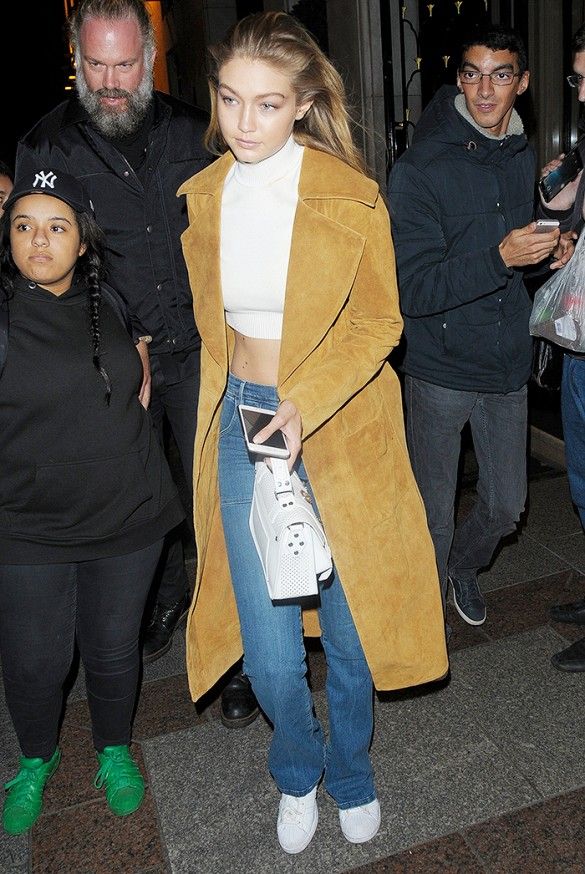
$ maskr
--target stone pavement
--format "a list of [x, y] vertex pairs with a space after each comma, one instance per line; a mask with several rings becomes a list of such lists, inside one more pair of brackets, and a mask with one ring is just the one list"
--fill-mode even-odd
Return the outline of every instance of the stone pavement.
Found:
[[[550, 656], [581, 635], [577, 628], [552, 624], [548, 619], [549, 605], [585, 595], [585, 539], [570, 501], [565, 472], [533, 461], [528, 512], [519, 534], [508, 539], [480, 583], [487, 594], [488, 621], [481, 628], [466, 626], [450, 607], [451, 671], [448, 681], [376, 698], [376, 727], [372, 751], [383, 818], [380, 834], [367, 845], [351, 846], [341, 837], [334, 803], [320, 790], [320, 823], [313, 842], [301, 856], [287, 857], [278, 846], [274, 827], [279, 795], [265, 770], [270, 729], [262, 717], [245, 730], [225, 730], [218, 717], [218, 694], [210, 694], [199, 713], [191, 703], [186, 684], [183, 634], [177, 634], [169, 654], [146, 669], [134, 729], [134, 746], [149, 783], [146, 802], [138, 813], [124, 820], [112, 816], [92, 784], [95, 768], [83, 681], [79, 677], [69, 697], [62, 734], [63, 762], [47, 789], [44, 812], [28, 837], [0, 837], [0, 872], [48, 874], [236, 874], [254, 872], [431, 874], [438, 872], [469, 874], [553, 874], [585, 872], [585, 674], [562, 674], [551, 667]], [[12, 776], [18, 753], [3, 696], [0, 700], [0, 780]], [[325, 721], [324, 664], [319, 645], [313, 644], [308, 657], [317, 710]], [[461, 513], [469, 506], [472, 471], [461, 499]]]

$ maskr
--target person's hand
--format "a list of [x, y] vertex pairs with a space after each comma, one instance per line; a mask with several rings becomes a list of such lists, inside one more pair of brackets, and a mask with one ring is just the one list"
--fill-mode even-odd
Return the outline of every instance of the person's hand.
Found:
[[575, 241], [579, 235], [574, 231], [568, 231], [561, 234], [558, 245], [553, 251], [553, 257], [556, 259], [549, 265], [550, 269], [557, 269], [564, 266], [571, 258], [575, 250]]
[[524, 227], [514, 229], [507, 234], [499, 245], [499, 249], [502, 259], [507, 267], [521, 267], [536, 264], [550, 255], [559, 243], [560, 233], [558, 228], [545, 232], [536, 232], [536, 222], [532, 222]]
[[302, 420], [296, 407], [290, 400], [284, 400], [280, 404], [272, 420], [260, 431], [255, 436], [253, 442], [257, 444], [263, 443], [276, 431], [280, 429], [285, 436], [287, 445], [291, 453], [287, 461], [289, 470], [291, 470], [301, 450]]
[[145, 410], [149, 407], [151, 395], [151, 374], [149, 357], [148, 344], [141, 340], [135, 345], [141, 359], [143, 368], [143, 378], [140, 390], [138, 396], [140, 402]]
[[[575, 179], [567, 184], [552, 200], [547, 203], [540, 192], [541, 203], [549, 210], [557, 211], [570, 209], [574, 203], [580, 179], [583, 171], [581, 170]], [[561, 165], [565, 153], [561, 153], [558, 157], [553, 159], [544, 166], [541, 171], [541, 178], [547, 175]]]

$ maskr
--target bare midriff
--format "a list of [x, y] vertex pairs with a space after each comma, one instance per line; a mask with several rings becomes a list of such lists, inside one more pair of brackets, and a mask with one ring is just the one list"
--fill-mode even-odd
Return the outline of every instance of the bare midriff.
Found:
[[281, 340], [250, 338], [234, 330], [235, 341], [230, 368], [231, 373], [240, 379], [259, 384], [276, 386], [277, 382]]

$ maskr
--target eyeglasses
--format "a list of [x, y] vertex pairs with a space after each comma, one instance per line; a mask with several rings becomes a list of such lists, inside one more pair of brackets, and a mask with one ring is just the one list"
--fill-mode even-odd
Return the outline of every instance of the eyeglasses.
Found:
[[483, 73], [477, 70], [463, 69], [459, 71], [459, 80], [462, 85], [474, 85], [479, 84], [483, 79], [487, 75], [492, 83], [499, 86], [506, 86], [511, 85], [514, 79], [523, 75], [506, 70], [497, 70], [491, 73]]
[[580, 74], [574, 73], [567, 76], [566, 79], [569, 85], [573, 88], [578, 88], [581, 84], [585, 77]]

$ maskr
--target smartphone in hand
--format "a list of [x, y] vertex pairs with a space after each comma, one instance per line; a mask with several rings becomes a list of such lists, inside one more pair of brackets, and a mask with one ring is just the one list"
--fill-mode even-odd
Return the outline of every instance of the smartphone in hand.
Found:
[[536, 226], [535, 233], [547, 233], [558, 228], [559, 226], [559, 221], [557, 220], [541, 219], [536, 221]]
[[237, 405], [244, 433], [245, 440], [249, 452], [259, 455], [285, 459], [291, 457], [284, 435], [280, 429], [276, 431], [263, 443], [254, 443], [253, 438], [273, 419], [275, 412], [267, 409], [244, 405]]
[[568, 152], [562, 160], [561, 165], [542, 178], [539, 182], [539, 188], [542, 194], [544, 200], [548, 203], [570, 182], [575, 179], [579, 172], [583, 167], [581, 156], [577, 145], [572, 150]]

